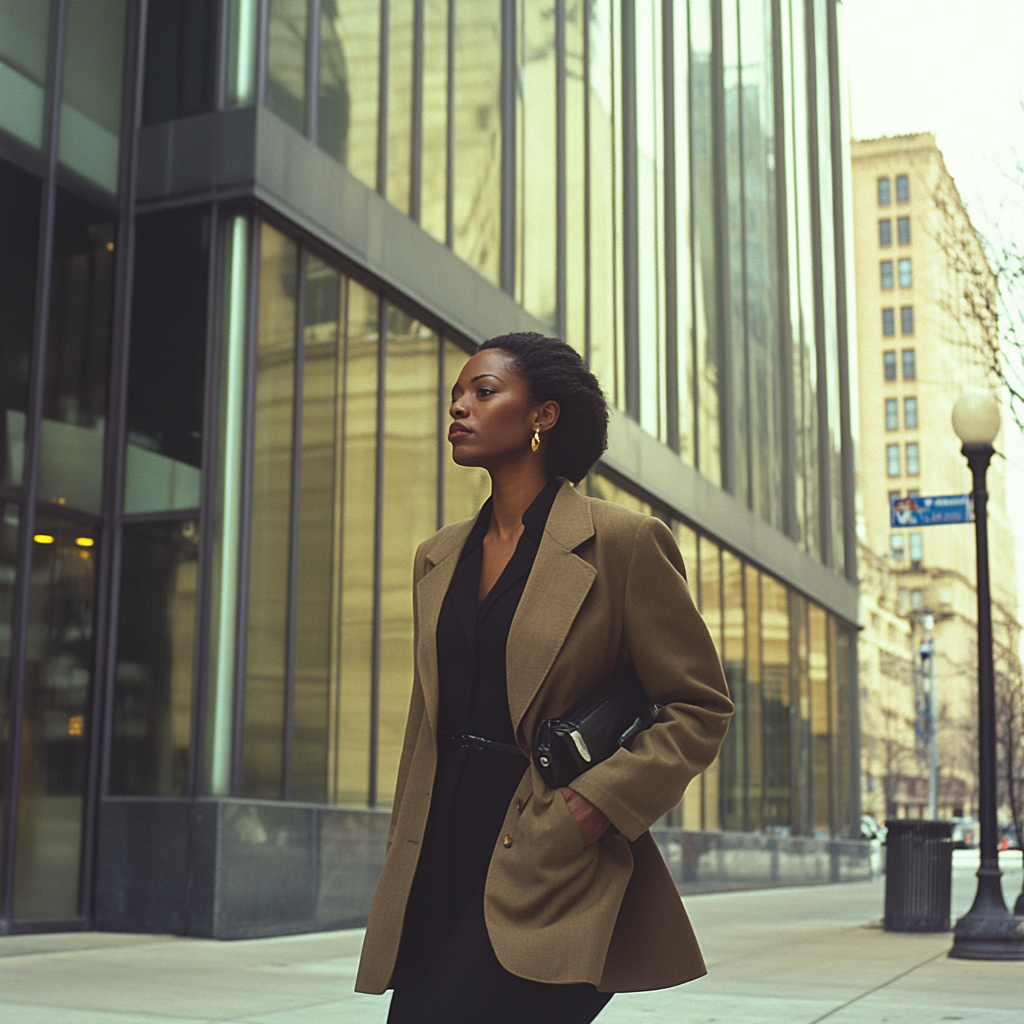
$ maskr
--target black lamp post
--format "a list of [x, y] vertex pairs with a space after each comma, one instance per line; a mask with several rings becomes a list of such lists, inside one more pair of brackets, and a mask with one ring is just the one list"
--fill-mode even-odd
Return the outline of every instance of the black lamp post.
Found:
[[991, 394], [971, 392], [962, 396], [953, 408], [953, 427], [963, 444], [962, 450], [973, 475], [973, 496], [976, 532], [978, 622], [978, 725], [980, 849], [981, 859], [976, 896], [971, 909], [956, 924], [950, 956], [969, 959], [1024, 960], [1024, 924], [1010, 913], [1004, 902], [998, 858], [995, 696], [987, 528], [987, 506], [986, 473], [994, 452], [993, 443], [1000, 426], [998, 402]]

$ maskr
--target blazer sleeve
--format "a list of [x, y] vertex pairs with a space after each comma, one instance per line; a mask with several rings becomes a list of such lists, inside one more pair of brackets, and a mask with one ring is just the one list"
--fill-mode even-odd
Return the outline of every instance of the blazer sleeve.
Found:
[[721, 748], [733, 710], [721, 662], [708, 630], [694, 604], [686, 581], [682, 558], [672, 533], [659, 519], [645, 518], [635, 534], [624, 594], [624, 638], [628, 653], [651, 700], [663, 706], [655, 723], [633, 740], [632, 749], [622, 748], [569, 785], [605, 813], [615, 827], [633, 842], [666, 812], [678, 804], [688, 783], [708, 767]]
[[[409, 709], [397, 777], [387, 845], [390, 847], [401, 811], [402, 802], [417, 739], [419, 735], [425, 713], [425, 701], [417, 670], [414, 669], [414, 677]], [[413, 588], [414, 651], [418, 649], [419, 616], [418, 611], [418, 582], [425, 576], [426, 566], [425, 549], [427, 542], [423, 542], [418, 548], [414, 559]]]

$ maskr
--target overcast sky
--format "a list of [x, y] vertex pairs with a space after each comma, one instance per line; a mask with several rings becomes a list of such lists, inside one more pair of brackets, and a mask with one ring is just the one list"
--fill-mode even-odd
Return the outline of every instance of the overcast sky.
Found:
[[[853, 138], [864, 138], [932, 131], [978, 232], [995, 243], [1015, 237], [1024, 245], [1024, 179], [1014, 171], [1024, 162], [1024, 0], [841, 0], [839, 7], [840, 60]], [[1009, 501], [1018, 508], [1017, 548], [1018, 594], [1024, 600], [1024, 438], [1017, 433], [1005, 439], [1009, 468]], [[970, 486], [965, 466], [965, 491]]]

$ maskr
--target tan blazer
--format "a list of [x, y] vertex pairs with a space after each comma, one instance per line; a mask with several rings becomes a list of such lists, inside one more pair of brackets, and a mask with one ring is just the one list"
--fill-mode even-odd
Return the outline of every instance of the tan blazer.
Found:
[[[498, 960], [513, 974], [546, 983], [593, 983], [603, 991], [633, 991], [672, 986], [706, 974], [702, 957], [672, 878], [648, 829], [659, 817], [678, 804], [688, 783], [708, 766], [720, 748], [733, 710], [718, 655], [686, 585], [682, 559], [672, 534], [662, 522], [611, 503], [581, 496], [566, 481], [556, 496], [535, 561], [510, 630], [507, 647], [508, 700], [519, 746], [530, 755], [537, 723], [560, 714], [631, 658], [652, 701], [664, 705], [653, 727], [575, 780], [571, 786], [603, 811], [614, 827], [588, 848], [562, 796], [545, 785], [533, 761], [526, 769], [495, 845], [485, 887], [485, 921]], [[410, 710], [399, 770], [386, 861], [372, 906], [356, 986], [357, 991], [379, 993], [389, 986], [399, 945], [406, 906], [423, 839], [435, 773], [438, 700], [436, 629], [439, 613], [472, 521], [446, 527], [420, 546], [414, 565], [415, 669]]]

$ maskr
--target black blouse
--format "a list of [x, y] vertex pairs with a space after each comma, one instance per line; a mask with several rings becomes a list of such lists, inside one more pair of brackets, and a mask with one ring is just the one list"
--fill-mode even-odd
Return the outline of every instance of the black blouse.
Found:
[[418, 931], [424, 941], [438, 942], [439, 930], [453, 925], [475, 899], [481, 899], [490, 859], [507, 810], [528, 765], [524, 756], [456, 747], [443, 736], [471, 734], [510, 745], [516, 742], [508, 703], [506, 669], [506, 650], [509, 631], [534, 562], [548, 517], [561, 483], [557, 478], [546, 485], [523, 515], [524, 528], [511, 559], [483, 602], [477, 602], [485, 536], [491, 520], [491, 499], [483, 506], [465, 544], [438, 618], [436, 637], [438, 654], [439, 710], [438, 762], [428, 823], [403, 937], [403, 948]]

